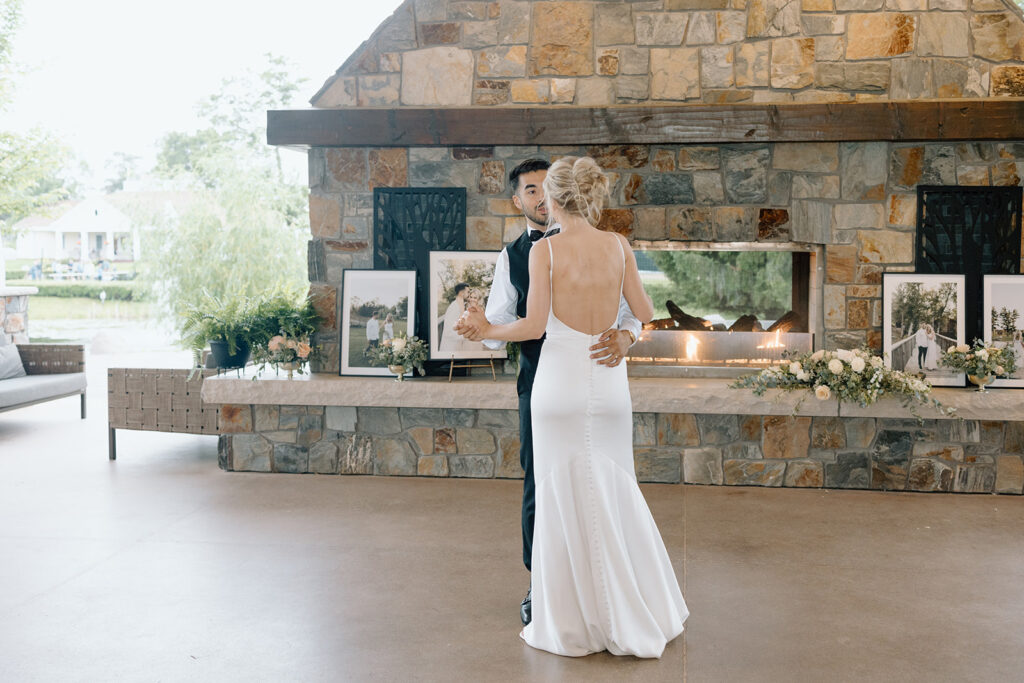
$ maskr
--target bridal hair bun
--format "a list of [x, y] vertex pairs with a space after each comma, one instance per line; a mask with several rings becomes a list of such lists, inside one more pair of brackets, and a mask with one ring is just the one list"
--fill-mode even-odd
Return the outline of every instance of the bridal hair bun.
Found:
[[549, 169], [543, 185], [547, 199], [557, 204], [569, 213], [582, 216], [591, 224], [596, 226], [600, 219], [602, 209], [609, 194], [609, 179], [593, 158], [587, 157], [565, 157], [555, 162]]

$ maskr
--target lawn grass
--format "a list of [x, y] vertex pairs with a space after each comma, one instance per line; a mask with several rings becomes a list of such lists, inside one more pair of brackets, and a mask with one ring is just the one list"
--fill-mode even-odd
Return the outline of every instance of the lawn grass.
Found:
[[154, 316], [155, 310], [152, 303], [131, 301], [108, 301], [104, 303], [90, 298], [75, 298], [32, 296], [29, 300], [29, 320], [85, 320], [89, 319], [104, 320], [148, 320]]

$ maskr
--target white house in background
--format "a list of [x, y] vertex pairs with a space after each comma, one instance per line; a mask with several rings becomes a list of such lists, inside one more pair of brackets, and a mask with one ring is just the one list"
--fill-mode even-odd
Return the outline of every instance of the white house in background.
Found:
[[14, 258], [25, 259], [71, 260], [77, 262], [105, 260], [120, 263], [134, 262], [141, 257], [140, 233], [152, 227], [156, 216], [175, 216], [190, 199], [189, 193], [176, 191], [126, 191], [107, 195], [102, 195], [64, 202], [51, 209], [47, 215], [38, 214], [27, 217], [14, 226], [17, 236]]
[[133, 227], [131, 219], [109, 202], [106, 197], [97, 196], [80, 200], [70, 201], [53, 209], [50, 216], [36, 215], [27, 217], [14, 226], [18, 234], [15, 247], [17, 259], [42, 259], [84, 261], [135, 261], [139, 255], [139, 241], [137, 232]]

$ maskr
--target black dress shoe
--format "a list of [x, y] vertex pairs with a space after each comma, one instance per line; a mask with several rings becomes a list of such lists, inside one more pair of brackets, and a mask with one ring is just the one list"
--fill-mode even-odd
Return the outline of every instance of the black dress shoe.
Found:
[[522, 624], [525, 626], [531, 622], [532, 618], [532, 589], [531, 587], [521, 604], [520, 613]]

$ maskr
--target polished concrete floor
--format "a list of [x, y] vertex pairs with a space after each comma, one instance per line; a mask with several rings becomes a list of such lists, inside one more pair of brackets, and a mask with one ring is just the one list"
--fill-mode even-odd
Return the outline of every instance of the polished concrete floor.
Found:
[[122, 431], [117, 462], [107, 461], [102, 373], [93, 364], [91, 419], [79, 422], [75, 398], [0, 415], [0, 681], [886, 681], [1007, 681], [1024, 679], [1024, 498], [1008, 497], [651, 485], [643, 488], [677, 569], [691, 613], [684, 636], [669, 644], [661, 661], [598, 655], [572, 660], [531, 650], [518, 637], [517, 607], [529, 580], [519, 561], [518, 482], [224, 473], [217, 469], [213, 437]]

